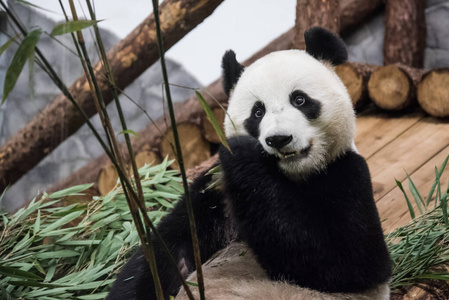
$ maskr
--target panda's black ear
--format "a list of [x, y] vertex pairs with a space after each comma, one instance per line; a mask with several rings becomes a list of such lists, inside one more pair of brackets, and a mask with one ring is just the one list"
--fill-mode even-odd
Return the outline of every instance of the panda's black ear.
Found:
[[316, 58], [316, 59], [328, 61], [335, 66], [343, 63], [347, 61], [348, 55], [347, 49], [345, 44], [341, 38], [329, 31], [323, 28], [319, 27], [313, 27], [304, 32], [306, 48], [306, 52]]
[[223, 78], [223, 87], [225, 92], [228, 97], [232, 89], [237, 82], [244, 69], [244, 66], [237, 62], [235, 53], [231, 50], [227, 50], [222, 58]]

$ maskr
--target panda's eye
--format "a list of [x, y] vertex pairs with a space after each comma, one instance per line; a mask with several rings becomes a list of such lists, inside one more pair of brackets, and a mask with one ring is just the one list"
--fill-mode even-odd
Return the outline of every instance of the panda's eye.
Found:
[[264, 110], [260, 108], [256, 108], [254, 112], [254, 116], [257, 118], [260, 118], [264, 116]]
[[305, 102], [306, 101], [304, 96], [299, 95], [295, 97], [293, 101], [293, 105], [297, 107], [302, 106]]

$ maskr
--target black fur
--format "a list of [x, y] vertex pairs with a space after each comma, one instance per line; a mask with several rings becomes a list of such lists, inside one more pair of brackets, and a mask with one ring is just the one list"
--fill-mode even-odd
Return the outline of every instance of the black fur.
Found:
[[257, 117], [256, 114], [256, 110], [260, 109], [261, 110], [265, 113], [265, 107], [263, 103], [259, 101], [257, 101], [254, 105], [252, 109], [251, 114], [245, 121], [244, 124], [245, 128], [250, 135], [256, 138], [258, 138], [260, 133], [259, 128], [260, 123], [263, 118], [263, 116], [261, 117]]
[[[391, 274], [391, 265], [373, 198], [369, 171], [363, 158], [350, 150], [318, 174], [311, 175], [307, 182], [301, 184], [291, 181], [282, 174], [277, 165], [277, 158], [267, 154], [256, 138], [249, 136], [228, 139], [233, 154], [223, 147], [219, 150], [221, 163], [225, 178], [226, 197], [218, 191], [203, 189], [210, 181], [210, 176], [202, 175], [192, 186], [192, 195], [203, 263], [217, 250], [223, 248], [232, 241], [234, 230], [229, 225], [231, 219], [235, 221], [239, 237], [250, 245], [261, 265], [273, 280], [286, 280], [301, 286], [325, 292], [362, 292], [387, 281]], [[112, 300], [119, 299], [134, 300], [155, 299], [150, 271], [140, 248], [120, 273], [107, 299]], [[161, 233], [176, 259], [180, 262], [184, 261], [189, 273], [195, 270], [184, 200], [182, 198], [172, 213], [164, 218], [158, 227]], [[176, 294], [180, 285], [159, 244], [155, 243], [157, 260], [165, 297]], [[228, 202], [233, 218], [226, 217], [224, 199]]]
[[238, 63], [234, 51], [228, 49], [225, 53], [222, 59], [223, 79], [223, 85], [224, 91], [228, 97], [232, 89], [237, 82], [241, 75], [244, 69], [244, 66]]
[[[387, 281], [391, 273], [390, 259], [385, 245], [376, 208], [374, 202], [369, 172], [364, 159], [354, 152], [348, 151], [319, 174], [312, 175], [305, 183], [299, 184], [288, 179], [281, 172], [276, 158], [267, 154], [256, 138], [259, 134], [258, 123], [263, 118], [255, 118], [254, 109], [244, 125], [252, 136], [230, 138], [228, 142], [234, 154], [229, 153], [224, 147], [220, 148], [220, 158], [225, 180], [225, 192], [211, 189], [205, 190], [211, 180], [211, 176], [204, 173], [191, 185], [191, 194], [203, 263], [217, 251], [225, 247], [236, 237], [247, 241], [262, 266], [273, 280], [286, 279], [301, 286], [328, 292], [360, 292]], [[185, 200], [181, 199], [171, 213], [161, 220], [158, 229], [181, 269], [185, 270], [186, 275], [195, 269]], [[108, 296], [107, 300], [139, 300], [156, 299], [150, 270], [139, 248], [118, 276]], [[328, 60], [335, 64], [342, 61], [346, 49], [340, 40], [329, 32], [314, 28], [306, 32], [307, 51], [317, 58]], [[160, 244], [154, 241], [157, 263], [165, 298], [178, 292], [180, 283], [174, 269], [169, 263]], [[229, 51], [223, 56], [224, 88], [228, 96], [243, 71], [243, 66], [236, 61], [234, 52]], [[307, 117], [313, 119], [320, 115], [320, 107], [310, 98], [310, 103], [302, 110]], [[231, 209], [232, 217], [227, 217], [225, 206]], [[330, 40], [319, 46], [319, 39]], [[335, 47], [336, 55], [328, 54]], [[322, 54], [318, 47], [326, 48]]]
[[308, 53], [314, 57], [319, 60], [323, 60], [331, 62], [335, 66], [343, 63], [347, 61], [348, 55], [347, 49], [343, 40], [329, 31], [323, 28], [319, 27], [314, 27], [305, 31], [304, 36], [305, 37], [306, 51]]
[[[223, 203], [223, 193], [214, 189], [205, 190], [211, 181], [211, 176], [203, 174], [190, 186], [191, 197], [194, 210], [201, 253], [203, 263], [215, 253], [231, 242], [235, 235], [228, 222]], [[147, 300], [156, 299], [151, 272], [140, 247], [120, 272], [106, 300]], [[163, 218], [158, 226], [159, 231], [169, 249], [172, 249], [172, 254], [179, 264], [180, 269], [184, 269], [185, 276], [195, 270], [190, 232], [185, 200], [181, 199], [169, 215]], [[175, 270], [169, 262], [167, 257], [160, 244], [155, 239], [154, 244], [158, 270], [165, 298], [168, 299], [170, 295], [176, 295], [181, 285]]]
[[257, 139], [249, 136], [231, 138], [228, 142], [233, 154], [224, 148], [220, 148], [220, 159], [225, 178], [227, 194], [240, 237], [247, 242], [256, 255], [259, 262], [273, 280], [284, 279], [302, 286], [325, 292], [362, 292], [387, 281], [391, 274], [391, 265], [373, 196], [369, 171], [364, 159], [353, 151], [348, 151], [319, 174], [311, 175], [305, 183], [299, 184], [288, 179], [280, 172], [274, 157], [267, 155]]
[[[292, 105], [303, 113], [309, 120], [313, 120], [316, 119], [320, 116], [321, 110], [321, 103], [307, 95], [305, 92], [299, 90], [295, 90], [290, 96], [290, 101]], [[305, 99], [304, 104], [303, 104], [299, 106], [295, 105], [294, 102], [297, 97], [302, 97]]]

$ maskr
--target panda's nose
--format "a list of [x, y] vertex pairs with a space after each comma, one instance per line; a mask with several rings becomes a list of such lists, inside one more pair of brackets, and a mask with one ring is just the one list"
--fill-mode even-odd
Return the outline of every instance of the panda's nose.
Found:
[[290, 143], [292, 140], [292, 135], [287, 136], [285, 135], [275, 135], [266, 138], [266, 144], [271, 147], [275, 148], [279, 150], [283, 147]]

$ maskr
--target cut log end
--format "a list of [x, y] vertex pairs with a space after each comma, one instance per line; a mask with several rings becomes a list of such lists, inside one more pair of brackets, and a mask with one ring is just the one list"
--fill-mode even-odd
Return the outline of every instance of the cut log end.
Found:
[[149, 164], [156, 165], [161, 163], [162, 161], [159, 155], [155, 152], [148, 150], [144, 150], [140, 152], [135, 156], [136, 165], [138, 169], [142, 167], [147, 164]]
[[413, 83], [408, 74], [395, 65], [388, 65], [377, 69], [373, 72], [368, 83], [368, 90], [369, 96], [376, 105], [382, 109], [398, 111], [407, 107], [413, 102], [413, 98], [414, 88]]
[[370, 102], [367, 94], [367, 84], [370, 77], [372, 73], [377, 67], [377, 66], [369, 64], [352, 62], [348, 62], [338, 66], [335, 69], [337, 74], [340, 78], [347, 89], [354, 107], [356, 111], [360, 111]]
[[361, 99], [363, 90], [363, 79], [361, 75], [357, 73], [357, 72], [351, 65], [347, 64], [343, 64], [336, 67], [336, 72], [346, 87], [351, 98], [353, 104], [355, 107], [360, 99]]
[[[206, 115], [207, 114], [204, 114], [201, 120], [201, 126], [203, 129], [204, 136], [206, 140], [212, 143], [219, 144], [220, 140], [214, 128], [211, 123], [208, 119]], [[212, 112], [216, 119], [218, 124], [220, 124], [222, 131], [223, 129], [223, 125], [225, 118], [226, 113], [225, 112], [222, 108], [216, 108], [212, 110]]]
[[[210, 157], [210, 145], [203, 137], [201, 133], [200, 127], [192, 123], [182, 123], [177, 125], [180, 142], [183, 155], [184, 164], [186, 169], [193, 168]], [[170, 144], [174, 146], [172, 129], [169, 129], [160, 144], [160, 151], [162, 158], [168, 155], [169, 159], [176, 159]], [[179, 169], [179, 165], [177, 161], [172, 164], [172, 168]]]
[[448, 67], [443, 69], [438, 69], [431, 71], [424, 75], [422, 81], [418, 86], [418, 90], [417, 95], [418, 101], [423, 110], [433, 116], [438, 117], [449, 117], [449, 71]]
[[104, 196], [110, 192], [117, 184], [118, 176], [119, 178], [118, 173], [116, 169], [112, 164], [109, 164], [103, 168], [100, 172], [99, 178], [98, 181], [98, 189], [101, 195]]

